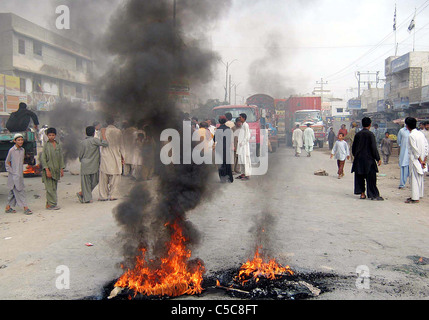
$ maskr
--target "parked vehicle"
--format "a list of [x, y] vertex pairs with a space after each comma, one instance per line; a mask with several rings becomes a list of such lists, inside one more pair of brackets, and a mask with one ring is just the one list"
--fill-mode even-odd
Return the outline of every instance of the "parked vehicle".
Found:
[[5, 163], [6, 158], [10, 148], [14, 145], [13, 141], [15, 134], [19, 133], [23, 135], [25, 141], [23, 147], [25, 149], [25, 153], [24, 164], [31, 166], [36, 166], [37, 146], [37, 139], [36, 137], [37, 133], [33, 129], [29, 129], [23, 132], [10, 132], [3, 126], [11, 114], [4, 112], [0, 112], [0, 122], [2, 126], [0, 134], [0, 172], [6, 172]]

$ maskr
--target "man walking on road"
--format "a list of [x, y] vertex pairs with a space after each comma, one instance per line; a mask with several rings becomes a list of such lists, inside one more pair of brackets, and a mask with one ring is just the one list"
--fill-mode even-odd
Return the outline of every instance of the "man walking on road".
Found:
[[8, 172], [8, 180], [7, 185], [9, 189], [8, 199], [8, 203], [5, 209], [5, 213], [17, 213], [12, 207], [17, 205], [24, 208], [24, 213], [27, 215], [31, 215], [33, 213], [28, 207], [24, 188], [25, 189], [23, 172], [23, 168], [25, 153], [25, 151], [23, 147], [24, 141], [23, 135], [18, 133], [19, 134], [15, 134], [14, 139], [15, 144], [8, 152], [5, 162], [6, 171]]
[[311, 157], [311, 152], [312, 152], [314, 147], [315, 135], [313, 130], [311, 127], [311, 123], [310, 125], [308, 122], [307, 127], [304, 131], [303, 136], [305, 149], [307, 153], [307, 157]]
[[363, 129], [356, 134], [352, 148], [352, 153], [354, 156], [354, 160], [352, 170], [355, 174], [355, 180], [354, 193], [358, 195], [361, 194], [360, 199], [366, 199], [365, 190], [365, 183], [366, 181], [367, 196], [372, 200], [384, 201], [384, 200], [380, 195], [377, 186], [377, 176], [378, 168], [381, 164], [381, 159], [377, 147], [375, 136], [370, 130], [371, 126], [371, 119], [367, 117], [362, 119]]
[[296, 157], [300, 157], [302, 148], [303, 146], [303, 132], [300, 128], [300, 125], [298, 124], [293, 132], [292, 138], [293, 144], [294, 149], [295, 147], [295, 155]]
[[397, 137], [397, 143], [399, 147], [399, 158], [400, 176], [400, 180], [399, 189], [404, 189], [410, 174], [409, 167], [408, 141], [410, 133], [406, 126], [399, 130]]
[[404, 203], [419, 203], [420, 198], [424, 197], [424, 174], [427, 170], [426, 164], [428, 153], [428, 143], [426, 138], [422, 132], [416, 129], [417, 125], [417, 120], [414, 118], [407, 118], [405, 123], [406, 123], [407, 128], [410, 132], [408, 143], [409, 161], [411, 177], [411, 198], [407, 199]]
[[118, 200], [119, 196], [119, 187], [122, 171], [122, 166], [124, 162], [124, 153], [122, 133], [121, 130], [114, 126], [114, 118], [109, 118], [106, 122], [108, 126], [105, 128], [101, 129], [102, 133], [106, 138], [109, 147], [102, 147], [101, 150], [100, 175], [99, 190], [100, 196], [99, 201], [103, 201], [112, 200], [110, 201]]

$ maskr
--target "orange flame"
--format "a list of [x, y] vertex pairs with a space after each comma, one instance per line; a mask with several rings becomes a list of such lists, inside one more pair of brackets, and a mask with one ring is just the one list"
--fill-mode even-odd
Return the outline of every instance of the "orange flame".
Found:
[[192, 295], [202, 293], [202, 288], [203, 274], [205, 270], [201, 262], [198, 261], [195, 266], [191, 267], [188, 262], [192, 252], [185, 246], [186, 239], [177, 223], [172, 225], [173, 233], [171, 237], [171, 241], [167, 243], [168, 251], [166, 257], [162, 259], [159, 267], [155, 268], [149, 266], [145, 258], [147, 249], [141, 249], [141, 256], [137, 257], [137, 263], [133, 270], [127, 270], [116, 283], [114, 287], [128, 288], [133, 290], [136, 296], [138, 293], [149, 296], [167, 296], [174, 297], [187, 294]]
[[270, 259], [267, 263], [260, 255], [259, 251], [263, 247], [258, 247], [254, 256], [253, 260], [245, 262], [240, 268], [238, 276], [237, 275], [235, 279], [243, 284], [253, 278], [254, 278], [257, 283], [261, 277], [273, 280], [277, 277], [283, 275], [292, 275], [294, 274], [290, 267], [288, 266], [283, 267], [276, 262], [275, 259]]
[[33, 166], [29, 165], [27, 165], [27, 167], [25, 171], [23, 172], [25, 176], [26, 175], [38, 175], [42, 172], [41, 171], [40, 165]]

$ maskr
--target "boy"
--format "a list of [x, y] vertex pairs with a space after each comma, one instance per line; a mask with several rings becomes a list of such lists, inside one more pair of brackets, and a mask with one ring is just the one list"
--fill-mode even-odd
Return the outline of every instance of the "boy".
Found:
[[335, 144], [332, 150], [331, 156], [331, 160], [335, 154], [335, 159], [337, 160], [338, 170], [338, 179], [340, 179], [345, 176], [344, 175], [344, 171], [345, 159], [349, 160], [350, 158], [350, 152], [349, 147], [347, 143], [344, 139], [344, 133], [342, 132], [341, 131], [338, 135], [338, 139]]
[[24, 183], [23, 168], [25, 153], [23, 146], [24, 142], [24, 137], [20, 134], [16, 134], [14, 137], [15, 144], [9, 151], [5, 162], [6, 170], [8, 173], [8, 183], [7, 185], [9, 189], [8, 203], [5, 209], [5, 213], [17, 213], [11, 206], [15, 206], [17, 205], [24, 208], [24, 213], [27, 215], [31, 215], [33, 212], [28, 208], [25, 195], [24, 188], [25, 188]]
[[78, 156], [81, 163], [81, 191], [76, 194], [81, 203], [92, 203], [92, 192], [99, 182], [100, 153], [100, 147], [108, 147], [105, 135], [105, 131], [101, 132], [102, 136], [102, 140], [95, 138], [96, 129], [93, 125], [86, 128], [86, 139], [81, 142]]
[[390, 141], [389, 134], [390, 136], [389, 132], [386, 132], [385, 134], [385, 138], [382, 139], [381, 143], [381, 147], [380, 147], [383, 158], [383, 161], [385, 165], [387, 165], [391, 154], [392, 154], [393, 143], [391, 139]]
[[46, 207], [47, 210], [58, 210], [61, 208], [57, 206], [57, 185], [60, 178], [64, 176], [64, 168], [65, 168], [63, 155], [61, 146], [56, 139], [57, 132], [55, 128], [48, 128], [46, 132], [47, 134], [48, 140], [45, 146], [41, 155], [41, 163], [43, 168], [42, 175], [42, 180], [45, 185], [47, 202]]

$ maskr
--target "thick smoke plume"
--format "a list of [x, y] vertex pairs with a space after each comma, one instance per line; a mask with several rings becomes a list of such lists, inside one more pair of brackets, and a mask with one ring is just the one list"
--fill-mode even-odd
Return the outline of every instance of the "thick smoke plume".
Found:
[[251, 63], [248, 70], [248, 76], [250, 88], [255, 92], [259, 92], [268, 94], [274, 97], [288, 97], [293, 94], [295, 94], [293, 79], [296, 78], [296, 74], [291, 75], [286, 67], [280, 68], [279, 70], [279, 66], [287, 66], [288, 62], [281, 49], [280, 46], [286, 42], [283, 36], [275, 31], [267, 34], [264, 42], [265, 50], [264, 55]]
[[57, 103], [49, 113], [49, 125], [57, 129], [57, 138], [61, 140], [65, 162], [72, 161], [78, 158], [79, 146], [78, 142], [85, 136], [85, 128], [91, 125], [100, 118], [99, 117], [98, 113], [87, 109], [87, 107], [78, 102], [60, 101], [62, 102]]
[[[173, 128], [181, 132], [183, 116], [169, 96], [171, 86], [176, 83], [208, 83], [212, 76], [212, 65], [219, 59], [215, 53], [195, 45], [198, 36], [204, 33], [201, 27], [214, 19], [222, 8], [229, 5], [229, 1], [220, 1], [198, 0], [177, 1], [177, 19], [173, 20], [173, 1], [161, 0], [130, 0], [125, 3], [112, 18], [109, 29], [105, 37], [106, 46], [115, 61], [98, 83], [99, 94], [106, 113], [123, 119], [148, 125], [156, 141], [159, 141], [159, 135], [164, 129]], [[115, 216], [122, 228], [122, 234], [126, 243], [125, 252], [125, 266], [129, 267], [141, 247], [151, 247], [154, 255], [162, 254], [170, 230], [165, 227], [175, 223], [181, 227], [189, 245], [198, 243], [199, 239], [198, 230], [186, 219], [186, 213], [196, 207], [206, 197], [211, 170], [207, 167], [194, 165], [160, 165], [157, 169], [158, 177], [157, 181], [156, 200], [142, 184], [136, 185], [131, 192], [127, 201], [119, 205], [115, 210]]]

